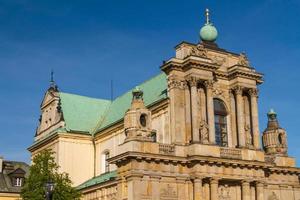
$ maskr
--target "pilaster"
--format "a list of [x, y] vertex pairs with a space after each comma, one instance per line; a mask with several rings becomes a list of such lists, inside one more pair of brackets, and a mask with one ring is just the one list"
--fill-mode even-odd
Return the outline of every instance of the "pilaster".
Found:
[[238, 138], [239, 146], [241, 147], [245, 147], [245, 131], [244, 122], [245, 124], [244, 116], [244, 112], [243, 99], [242, 95], [243, 91], [243, 88], [240, 86], [236, 86], [234, 89], [236, 100], [236, 106], [237, 116], [238, 134]]

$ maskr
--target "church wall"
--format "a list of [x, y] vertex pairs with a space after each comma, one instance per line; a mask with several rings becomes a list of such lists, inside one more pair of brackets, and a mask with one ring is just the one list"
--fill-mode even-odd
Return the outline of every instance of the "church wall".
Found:
[[[96, 163], [95, 164], [96, 169], [95, 171], [97, 176], [103, 173], [105, 173], [105, 161], [103, 158], [103, 156], [105, 152], [109, 152], [111, 158], [112, 157], [116, 155], [117, 155], [117, 149], [120, 144], [124, 142], [125, 136], [123, 129], [119, 128], [112, 132], [108, 133], [104, 133], [102, 137], [100, 132], [100, 136], [96, 138], [96, 146], [95, 153], [96, 151], [95, 159]], [[116, 170], [116, 166], [112, 164], [108, 167], [110, 167], [110, 171]]]
[[94, 153], [93, 149], [93, 145], [91, 139], [87, 139], [65, 138], [59, 138], [59, 161], [58, 163], [60, 167], [59, 171], [69, 173], [74, 186], [76, 186], [93, 177], [93, 164], [94, 166], [93, 157]]

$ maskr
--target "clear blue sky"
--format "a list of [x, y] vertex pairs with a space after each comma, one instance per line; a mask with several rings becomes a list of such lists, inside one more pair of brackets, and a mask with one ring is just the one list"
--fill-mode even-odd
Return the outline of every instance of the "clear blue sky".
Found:
[[105, 98], [110, 98], [110, 80], [114, 79], [115, 95], [119, 95], [145, 80], [158, 73], [162, 61], [174, 55], [174, 46], [182, 41], [199, 42], [199, 30], [204, 22], [204, 11], [206, 7], [210, 8], [213, 22], [219, 30], [218, 46], [236, 52], [246, 51], [253, 67], [265, 74], [265, 83], [260, 86], [259, 106], [260, 110], [260, 127], [262, 131], [266, 126], [266, 113], [272, 106], [278, 113], [280, 123], [288, 132], [289, 155], [300, 159], [299, 139], [300, 111], [298, 102], [300, 98], [299, 88], [300, 22], [299, 12], [300, 8], [300, 0], [188, 0], [184, 1], [180, 0], [83, 0], [79, 1], [49, 0], [38, 1], [28, 0], [0, 0], [0, 125], [1, 129], [0, 146], [0, 155], [7, 159], [29, 161], [29, 154], [26, 149], [32, 143], [39, 116], [39, 107], [44, 94], [49, 85], [51, 67], [55, 72], [55, 79], [62, 91], [94, 97]]

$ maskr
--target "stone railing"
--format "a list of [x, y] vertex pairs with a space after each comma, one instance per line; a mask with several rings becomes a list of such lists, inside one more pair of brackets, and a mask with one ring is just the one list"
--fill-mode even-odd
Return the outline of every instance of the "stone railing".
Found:
[[223, 158], [241, 159], [242, 159], [242, 157], [241, 150], [239, 149], [226, 148], [222, 147], [221, 149], [220, 147], [220, 156]]
[[164, 154], [170, 155], [174, 155], [175, 153], [175, 147], [174, 145], [166, 144], [159, 144], [159, 153]]

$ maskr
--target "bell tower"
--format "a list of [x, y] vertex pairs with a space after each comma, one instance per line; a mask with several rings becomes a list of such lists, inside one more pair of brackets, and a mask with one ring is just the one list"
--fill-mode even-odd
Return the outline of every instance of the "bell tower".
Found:
[[268, 119], [268, 123], [267, 127], [263, 133], [263, 147], [266, 153], [269, 154], [283, 155], [287, 155], [287, 138], [286, 131], [282, 128], [279, 125], [276, 112], [272, 109], [267, 113]]
[[126, 139], [125, 141], [135, 140], [144, 141], [154, 141], [155, 139], [155, 133], [156, 132], [151, 129], [151, 112], [145, 107], [143, 99], [143, 91], [138, 87], [136, 87], [132, 92], [132, 96], [131, 108], [125, 113], [124, 120], [124, 124]]

